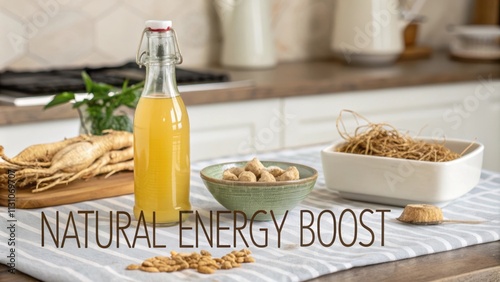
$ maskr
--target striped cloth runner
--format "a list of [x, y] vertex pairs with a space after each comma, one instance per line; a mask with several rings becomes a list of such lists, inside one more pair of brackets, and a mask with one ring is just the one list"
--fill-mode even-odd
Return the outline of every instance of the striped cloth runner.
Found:
[[[54, 207], [29, 210], [15, 210], [15, 269], [45, 281], [193, 281], [209, 279], [215, 281], [301, 281], [347, 269], [430, 254], [498, 240], [500, 236], [500, 174], [483, 170], [480, 183], [472, 191], [443, 208], [444, 217], [471, 220], [488, 220], [482, 224], [446, 224], [431, 226], [416, 226], [401, 224], [394, 219], [402, 213], [402, 208], [345, 200], [325, 187], [320, 158], [320, 151], [323, 145], [305, 148], [267, 153], [257, 156], [262, 160], [280, 160], [305, 164], [318, 169], [319, 176], [315, 189], [299, 206], [289, 212], [285, 220], [278, 240], [277, 232], [274, 222], [254, 222], [251, 229], [249, 224], [239, 233], [233, 234], [233, 217], [226, 214], [222, 216], [219, 225], [230, 229], [219, 232], [219, 244], [231, 246], [227, 248], [218, 248], [215, 232], [211, 248], [208, 240], [200, 228], [197, 236], [195, 232], [196, 221], [193, 215], [182, 226], [194, 228], [180, 230], [178, 226], [155, 229], [155, 244], [166, 246], [157, 248], [148, 245], [146, 239], [138, 239], [133, 247], [127, 246], [124, 235], [132, 242], [136, 228], [136, 222], [117, 236], [116, 230], [110, 228], [117, 224], [115, 219], [110, 227], [109, 215], [121, 211], [131, 214], [134, 201], [133, 195], [123, 196]], [[185, 252], [208, 250], [215, 256], [219, 257], [233, 250], [245, 248], [244, 237], [256, 261], [231, 270], [220, 270], [211, 275], [201, 274], [193, 270], [187, 270], [171, 273], [151, 273], [124, 270], [128, 264], [138, 263], [147, 258], [160, 255], [169, 255], [170, 250]], [[252, 156], [241, 156], [237, 158], [225, 158], [193, 163], [191, 201], [205, 227], [210, 223], [209, 215], [225, 209], [217, 203], [206, 189], [199, 176], [199, 171], [205, 166], [216, 163], [246, 159]], [[2, 207], [0, 211], [3, 223], [0, 229], [0, 263], [8, 264], [10, 250], [8, 240], [10, 236], [7, 208]], [[59, 217], [60, 242], [58, 248], [45, 225], [44, 229], [44, 244], [42, 248], [42, 214], [55, 234], [57, 213]], [[106, 248], [97, 245], [95, 211], [99, 211], [98, 234], [101, 246], [111, 240], [111, 245]], [[77, 211], [93, 211], [86, 226], [83, 214]], [[73, 214], [77, 235], [73, 226], [68, 220], [70, 212]], [[375, 210], [391, 210], [384, 213], [384, 229], [382, 233], [382, 213]], [[66, 228], [68, 237], [62, 247], [61, 241]], [[315, 219], [310, 228], [300, 228], [309, 224], [313, 215]], [[194, 246], [191, 248], [180, 248], [182, 230], [182, 244]], [[318, 231], [318, 216], [322, 220]], [[337, 220], [333, 222], [332, 213]]]

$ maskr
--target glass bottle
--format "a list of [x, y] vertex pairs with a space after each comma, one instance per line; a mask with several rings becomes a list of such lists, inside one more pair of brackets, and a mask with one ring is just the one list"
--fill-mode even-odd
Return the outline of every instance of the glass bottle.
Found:
[[[171, 21], [146, 21], [146, 25], [140, 42], [136, 60], [139, 65], [146, 67], [145, 85], [136, 109], [134, 119], [134, 193], [135, 197], [134, 214], [138, 220], [142, 211], [145, 221], [159, 225], [175, 225], [181, 220], [179, 211], [191, 209], [189, 197], [190, 191], [190, 131], [188, 115], [176, 83], [175, 66], [181, 63], [182, 59]], [[145, 34], [147, 39], [146, 50], [140, 53], [140, 49]]]

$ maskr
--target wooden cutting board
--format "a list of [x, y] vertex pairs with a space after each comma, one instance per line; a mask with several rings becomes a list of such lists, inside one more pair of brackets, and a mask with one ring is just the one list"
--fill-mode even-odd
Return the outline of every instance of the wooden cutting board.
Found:
[[[67, 185], [60, 185], [48, 190], [32, 194], [31, 189], [17, 189], [15, 194], [16, 202], [16, 208], [21, 209], [28, 209], [46, 207], [79, 202], [88, 200], [92, 200], [122, 195], [134, 193], [133, 172], [122, 172], [106, 178], [102, 177], [96, 177], [86, 181], [81, 180], [73, 182]], [[8, 206], [8, 190], [0, 189], [0, 206]]]

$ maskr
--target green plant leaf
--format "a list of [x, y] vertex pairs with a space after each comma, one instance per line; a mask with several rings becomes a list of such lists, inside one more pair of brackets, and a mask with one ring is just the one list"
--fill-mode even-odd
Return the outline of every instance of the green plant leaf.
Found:
[[[132, 131], [132, 121], [129, 116], [117, 111], [120, 107], [125, 106], [131, 108], [135, 108], [139, 100], [144, 84], [144, 82], [129, 86], [127, 80], [124, 81], [122, 87], [118, 88], [108, 84], [92, 81], [91, 77], [84, 71], [81, 74], [86, 90], [91, 95], [87, 98], [73, 103], [73, 107], [80, 110], [85, 106], [85, 115], [80, 117], [92, 126], [87, 128], [90, 133], [96, 135], [102, 135], [102, 130], [110, 129]], [[54, 96], [52, 101], [47, 104], [45, 108], [53, 107], [53, 106], [71, 102], [75, 100], [75, 94], [71, 92], [65, 92]], [[113, 91], [113, 95], [109, 94]]]
[[133, 128], [133, 124], [129, 116], [125, 115], [116, 115], [118, 116], [113, 116], [113, 118], [111, 120], [111, 129], [118, 130], [127, 131], [132, 132]]
[[126, 91], [127, 89], [129, 80], [127, 78], [123, 83], [122, 88], [122, 92]]
[[87, 101], [83, 100], [81, 101], [80, 101], [73, 103], [73, 108], [78, 108], [82, 105], [87, 103]]
[[85, 85], [87, 94], [88, 93], [91, 93], [92, 91], [93, 82], [89, 75], [84, 71], [82, 71], [81, 75]]
[[93, 100], [94, 99], [103, 99], [105, 100], [109, 98], [109, 93], [113, 91], [114, 87], [110, 85], [103, 83], [94, 83], [91, 88], [91, 91], [88, 93], [92, 93], [94, 96]]
[[54, 96], [52, 100], [46, 105], [45, 104], [44, 109], [46, 109], [58, 105], [62, 104], [67, 103], [75, 99], [75, 94], [71, 92], [64, 92]]

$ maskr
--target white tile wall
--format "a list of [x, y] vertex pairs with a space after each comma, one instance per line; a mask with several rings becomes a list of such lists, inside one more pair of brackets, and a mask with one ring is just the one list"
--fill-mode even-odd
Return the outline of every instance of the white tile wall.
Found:
[[[219, 20], [215, 12], [213, 1], [208, 0], [61, 0], [0, 0], [0, 70], [7, 68], [20, 69], [37, 69], [45, 67], [82, 65], [104, 65], [115, 64], [134, 59], [136, 49], [145, 19], [172, 19], [178, 34], [179, 43], [185, 58], [184, 66], [199, 66], [218, 62], [221, 42], [221, 38]], [[278, 61], [294, 61], [315, 58], [327, 58], [332, 56], [329, 47], [332, 18], [335, 0], [272, 0], [272, 18]], [[442, 0], [425, 2], [422, 13], [427, 19], [422, 25], [419, 38], [421, 43], [438, 48], [446, 47], [448, 37], [446, 27], [451, 24], [467, 23], [473, 0]]]

